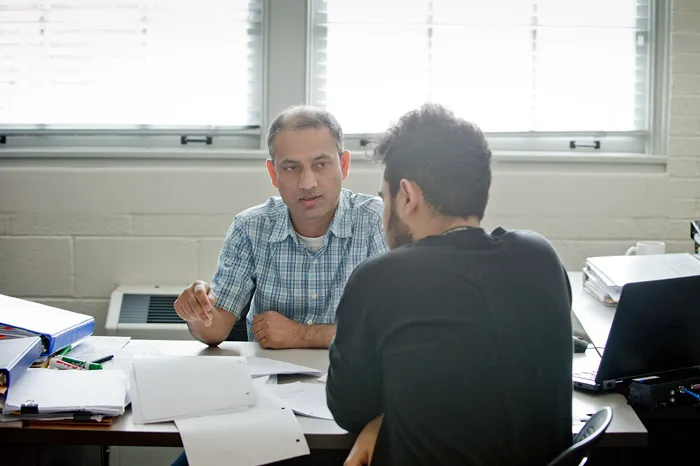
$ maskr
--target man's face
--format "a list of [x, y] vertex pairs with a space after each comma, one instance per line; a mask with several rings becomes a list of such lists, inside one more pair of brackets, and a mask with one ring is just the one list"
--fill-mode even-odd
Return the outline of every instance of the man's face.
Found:
[[384, 180], [380, 194], [384, 201], [383, 220], [383, 228], [389, 249], [393, 249], [408, 244], [413, 243], [413, 235], [409, 228], [399, 217], [394, 206], [395, 200], [391, 198], [389, 184]]
[[272, 182], [289, 208], [292, 219], [295, 223], [332, 217], [338, 202], [343, 180], [347, 177], [350, 163], [350, 154], [346, 151], [339, 157], [337, 144], [327, 127], [296, 130], [282, 130], [275, 136], [272, 148], [274, 163], [268, 162], [268, 169]]

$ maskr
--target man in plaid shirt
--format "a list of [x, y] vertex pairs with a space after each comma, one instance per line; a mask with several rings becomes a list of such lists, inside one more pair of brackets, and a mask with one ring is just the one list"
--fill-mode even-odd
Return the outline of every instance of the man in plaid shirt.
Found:
[[272, 183], [279, 191], [281, 197], [272, 197], [265, 203], [246, 210], [235, 217], [228, 231], [218, 261], [218, 266], [211, 283], [196, 281], [181, 293], [175, 303], [177, 314], [186, 321], [194, 338], [213, 346], [225, 340], [250, 301], [247, 319], [248, 338], [266, 348], [328, 348], [335, 333], [335, 311], [344, 287], [353, 269], [365, 259], [387, 250], [382, 228], [382, 202], [377, 197], [353, 193], [342, 188], [342, 181], [347, 178], [350, 166], [350, 153], [343, 149], [343, 132], [337, 121], [330, 113], [315, 108], [302, 106], [286, 110], [273, 121], [268, 134], [269, 159], [267, 167]]

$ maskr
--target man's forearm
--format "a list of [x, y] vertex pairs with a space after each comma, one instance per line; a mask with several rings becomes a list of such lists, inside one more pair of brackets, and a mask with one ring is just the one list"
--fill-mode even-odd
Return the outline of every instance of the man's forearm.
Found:
[[322, 324], [312, 325], [300, 324], [300, 335], [298, 339], [298, 346], [301, 348], [328, 348], [335, 334], [336, 329], [336, 325]]
[[230, 313], [215, 307], [211, 312], [212, 316], [212, 323], [209, 327], [205, 326], [203, 322], [199, 321], [193, 321], [187, 322], [190, 332], [194, 338], [210, 346], [217, 346], [227, 338], [236, 322], [236, 317]]

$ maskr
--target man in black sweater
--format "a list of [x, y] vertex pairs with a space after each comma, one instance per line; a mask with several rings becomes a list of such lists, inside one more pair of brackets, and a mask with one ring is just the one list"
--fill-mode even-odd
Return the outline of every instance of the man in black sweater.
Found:
[[552, 245], [543, 237], [530, 231], [509, 231], [499, 228], [489, 234], [479, 226], [487, 204], [491, 175], [491, 154], [481, 130], [433, 103], [405, 115], [380, 138], [374, 154], [385, 166], [381, 195], [384, 199], [384, 227], [391, 252], [365, 261], [351, 275], [337, 310], [337, 333], [331, 346], [327, 388], [328, 404], [339, 426], [359, 435], [346, 464], [401, 465], [544, 465], [572, 443], [572, 389], [571, 292], [566, 273]]

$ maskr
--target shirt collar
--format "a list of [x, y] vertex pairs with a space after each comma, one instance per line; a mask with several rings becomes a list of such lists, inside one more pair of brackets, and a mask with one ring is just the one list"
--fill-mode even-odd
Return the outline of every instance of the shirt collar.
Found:
[[[351, 237], [352, 233], [352, 228], [351, 215], [349, 203], [349, 194], [347, 190], [341, 190], [341, 194], [339, 200], [333, 219], [329, 227], [329, 231], [335, 236], [341, 238]], [[282, 241], [291, 235], [295, 234], [287, 206], [284, 203], [277, 216], [274, 228], [271, 233], [268, 242], [278, 242]]]

